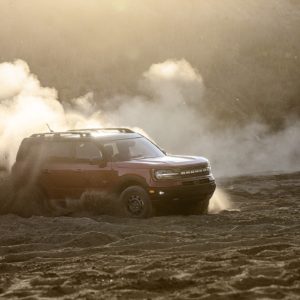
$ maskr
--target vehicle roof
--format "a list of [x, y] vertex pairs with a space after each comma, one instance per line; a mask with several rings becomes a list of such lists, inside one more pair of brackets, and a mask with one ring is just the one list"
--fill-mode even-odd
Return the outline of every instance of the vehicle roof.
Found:
[[31, 140], [41, 140], [45, 141], [45, 140], [49, 141], [56, 140], [95, 140], [108, 141], [124, 139], [129, 139], [142, 137], [142, 135], [131, 130], [127, 128], [98, 128], [94, 129], [82, 129], [72, 130], [60, 132], [55, 132], [39, 133], [31, 135], [28, 139]]

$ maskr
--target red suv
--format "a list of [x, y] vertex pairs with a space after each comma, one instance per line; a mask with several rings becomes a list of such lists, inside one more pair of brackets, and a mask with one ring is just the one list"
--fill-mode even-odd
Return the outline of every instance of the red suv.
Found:
[[202, 157], [169, 155], [146, 137], [127, 128], [105, 128], [103, 129], [86, 129], [58, 132], [35, 134], [23, 140], [19, 149], [15, 163], [12, 169], [12, 176], [15, 188], [20, 191], [25, 186], [31, 186], [38, 192], [40, 197], [47, 201], [63, 201], [63, 199], [79, 199], [86, 191], [95, 191], [103, 195], [107, 195], [117, 201], [117, 207], [123, 216], [143, 218], [158, 214], [178, 213], [182, 214], [207, 213], [209, 201], [216, 187], [208, 160]]

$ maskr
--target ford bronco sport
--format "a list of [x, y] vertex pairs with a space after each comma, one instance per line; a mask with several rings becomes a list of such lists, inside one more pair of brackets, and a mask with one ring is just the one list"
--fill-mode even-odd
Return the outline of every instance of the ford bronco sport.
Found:
[[78, 199], [87, 190], [97, 191], [109, 195], [114, 195], [120, 211], [123, 216], [142, 218], [151, 216], [155, 213], [160, 214], [178, 213], [182, 214], [207, 213], [209, 201], [215, 189], [215, 181], [211, 171], [209, 161], [203, 157], [170, 155], [166, 153], [146, 137], [127, 128], [105, 128], [103, 129], [85, 129], [35, 134], [23, 140], [18, 151], [15, 164], [12, 169], [12, 176], [15, 188], [18, 190], [27, 185], [33, 186], [38, 191], [41, 198], [49, 200]]

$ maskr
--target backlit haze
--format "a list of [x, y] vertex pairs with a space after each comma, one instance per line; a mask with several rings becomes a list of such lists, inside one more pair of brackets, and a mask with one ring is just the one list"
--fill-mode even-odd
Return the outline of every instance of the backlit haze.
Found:
[[84, 127], [111, 126], [126, 126], [140, 128], [170, 153], [201, 155], [209, 157], [216, 175], [228, 175], [277, 170], [290, 171], [299, 169], [300, 162], [299, 87], [299, 46], [300, 10], [298, 1], [241, 1], [235, 0], [219, 1], [92, 1], [55, 1], [0, 1], [0, 10], [5, 17], [1, 19], [0, 36], [0, 148], [2, 162], [11, 166], [21, 139], [32, 133], [47, 130], [46, 122], [55, 130]]

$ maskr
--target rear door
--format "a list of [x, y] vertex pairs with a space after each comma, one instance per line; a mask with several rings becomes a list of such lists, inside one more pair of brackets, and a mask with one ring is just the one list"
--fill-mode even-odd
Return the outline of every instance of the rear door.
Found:
[[41, 178], [43, 187], [47, 192], [50, 197], [56, 199], [69, 197], [72, 198], [76, 198], [80, 196], [85, 187], [85, 182], [80, 174], [80, 170], [77, 169], [75, 154], [75, 143], [70, 140], [62, 140], [60, 141], [53, 141], [45, 143], [43, 151], [46, 157], [42, 169]]
[[55, 199], [68, 198], [80, 198], [83, 192], [89, 190], [106, 191], [111, 183], [111, 163], [105, 162], [101, 151], [97, 144], [89, 140], [68, 141], [53, 141], [48, 143], [48, 145], [44, 151], [47, 158], [43, 164], [41, 176], [42, 185], [50, 197]]

